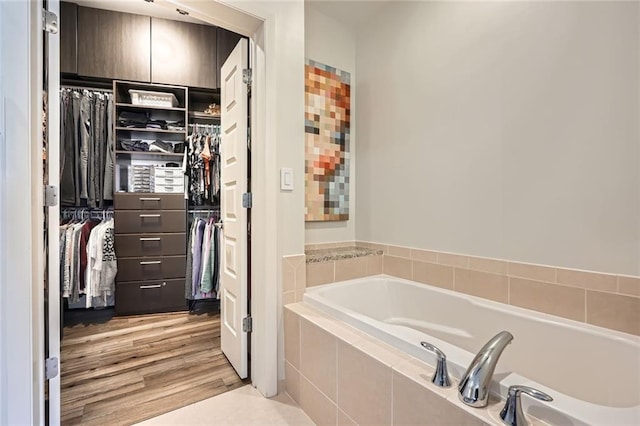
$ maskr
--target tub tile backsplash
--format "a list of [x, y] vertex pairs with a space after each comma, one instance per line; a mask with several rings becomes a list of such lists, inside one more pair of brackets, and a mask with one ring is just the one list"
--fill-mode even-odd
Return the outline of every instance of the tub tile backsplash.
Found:
[[[640, 320], [637, 313], [640, 309], [640, 277], [600, 273], [464, 255], [369, 242], [358, 241], [314, 246], [315, 249], [355, 246], [377, 250], [375, 255], [365, 257], [362, 264], [355, 262], [333, 261], [306, 265], [306, 287], [365, 276], [377, 275], [383, 273], [520, 307], [617, 330], [640, 335]], [[304, 287], [300, 287], [300, 273], [296, 272], [295, 297], [288, 295], [287, 300], [301, 300]], [[286, 282], [288, 290], [291, 284]]]
[[514, 277], [509, 277], [510, 293], [510, 304], [516, 306], [566, 318], [578, 321], [585, 322], [585, 290], [580, 288], [573, 287], [541, 282]]

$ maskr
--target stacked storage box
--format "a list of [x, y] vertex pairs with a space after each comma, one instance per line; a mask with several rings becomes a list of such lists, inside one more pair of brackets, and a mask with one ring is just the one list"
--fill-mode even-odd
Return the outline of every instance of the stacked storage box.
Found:
[[128, 165], [128, 192], [153, 192], [152, 180], [153, 166], [139, 165]]
[[184, 175], [181, 167], [155, 167], [153, 174], [153, 184], [154, 192], [159, 193], [184, 193]]

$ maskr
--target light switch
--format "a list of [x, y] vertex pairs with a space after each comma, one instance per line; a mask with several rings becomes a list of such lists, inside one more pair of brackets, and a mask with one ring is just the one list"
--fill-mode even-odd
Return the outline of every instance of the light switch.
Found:
[[294, 190], [293, 179], [293, 169], [289, 168], [281, 168], [281, 190], [290, 191]]

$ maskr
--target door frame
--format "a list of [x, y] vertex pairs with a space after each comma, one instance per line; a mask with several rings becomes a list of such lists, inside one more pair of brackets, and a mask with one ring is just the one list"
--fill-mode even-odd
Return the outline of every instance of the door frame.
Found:
[[[45, 424], [44, 383], [44, 284], [42, 160], [41, 156], [42, 134], [41, 90], [43, 67], [42, 55], [43, 39], [41, 15], [42, 0], [0, 2], [0, 148], [0, 424]], [[276, 14], [257, 2], [229, 2], [227, 7], [261, 19], [261, 27], [251, 29], [250, 40], [254, 81], [251, 98], [252, 154], [252, 187], [254, 202], [252, 210], [252, 255], [251, 312], [254, 319], [254, 331], [251, 337], [251, 368], [253, 385], [266, 397], [276, 395], [278, 388], [278, 315], [279, 286], [278, 249], [276, 134], [273, 108], [276, 104], [275, 73], [267, 74], [267, 69], [276, 70], [276, 30], [287, 23], [278, 22]], [[206, 3], [194, 1], [191, 10], [195, 11]], [[188, 0], [171, 2], [188, 8]], [[256, 277], [264, 277], [258, 284]]]

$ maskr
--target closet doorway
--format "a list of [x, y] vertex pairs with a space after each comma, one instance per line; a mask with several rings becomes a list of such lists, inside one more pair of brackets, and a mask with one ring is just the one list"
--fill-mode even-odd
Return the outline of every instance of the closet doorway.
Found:
[[[131, 424], [250, 383], [248, 365], [249, 261], [249, 206], [242, 206], [242, 197], [249, 187], [247, 128], [249, 115], [247, 86], [241, 77], [248, 60], [248, 41], [241, 36], [183, 18], [179, 21], [155, 16], [100, 9], [92, 1], [88, 7], [75, 3], [60, 3], [60, 71], [59, 88], [50, 81], [49, 92], [58, 91], [60, 99], [60, 128], [48, 126], [50, 133], [59, 130], [60, 217], [48, 217], [50, 234], [59, 238], [49, 248], [49, 328], [59, 318], [60, 350], [59, 411], [56, 415], [56, 383], [49, 381], [51, 421], [59, 414], [62, 424]], [[188, 41], [205, 40], [215, 34], [216, 58], [208, 67], [181, 69], [169, 42], [181, 38], [166, 36], [172, 32]], [[140, 24], [149, 21], [149, 44], [140, 43]], [[134, 55], [116, 52], [120, 62], [104, 59], [118, 50], [137, 50]], [[60, 283], [59, 300], [54, 301], [51, 293], [56, 277]], [[219, 40], [238, 42], [225, 51]], [[186, 46], [188, 60], [193, 61], [195, 47]], [[237, 61], [226, 68], [221, 65], [235, 55]], [[150, 56], [147, 76], [142, 53]], [[53, 145], [48, 162], [56, 162]], [[60, 318], [54, 308], [59, 301]]]

